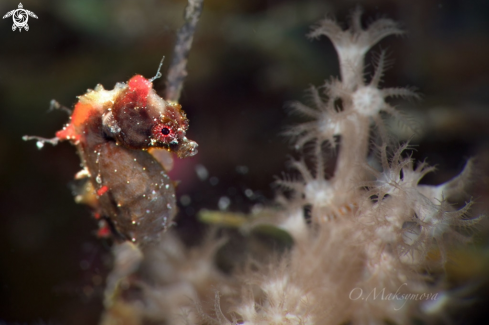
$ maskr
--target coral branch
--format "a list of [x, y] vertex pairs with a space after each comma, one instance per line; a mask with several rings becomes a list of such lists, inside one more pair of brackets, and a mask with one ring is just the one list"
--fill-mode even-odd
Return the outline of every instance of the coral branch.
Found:
[[203, 8], [203, 0], [188, 0], [188, 4], [185, 11], [185, 24], [182, 26], [177, 35], [177, 41], [174, 50], [172, 61], [167, 75], [165, 95], [165, 99], [174, 102], [178, 102], [183, 86], [184, 79], [187, 75], [187, 71], [186, 68], [189, 52], [191, 48], [196, 27]]

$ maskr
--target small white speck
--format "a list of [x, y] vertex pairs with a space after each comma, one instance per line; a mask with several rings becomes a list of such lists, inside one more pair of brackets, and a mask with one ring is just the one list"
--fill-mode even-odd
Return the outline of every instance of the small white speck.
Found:
[[38, 149], [42, 149], [44, 147], [44, 143], [42, 141], [38, 141], [37, 140], [36, 145]]
[[169, 188], [169, 184], [166, 184], [165, 187], [167, 190]]
[[246, 189], [244, 193], [245, 193], [245, 195], [249, 198], [253, 196], [253, 191], [250, 189]]
[[225, 196], [223, 196], [219, 199], [218, 204], [218, 206], [220, 210], [226, 210], [229, 206], [231, 202], [229, 198]]
[[134, 221], [133, 219], [132, 224], [135, 225], [136, 223], [135, 219]]
[[195, 170], [199, 179], [202, 181], [206, 180], [207, 179], [209, 174], [208, 171], [203, 165], [199, 164], [195, 166]]
[[99, 184], [103, 183], [102, 182], [102, 180], [100, 174], [96, 176], [96, 182]]

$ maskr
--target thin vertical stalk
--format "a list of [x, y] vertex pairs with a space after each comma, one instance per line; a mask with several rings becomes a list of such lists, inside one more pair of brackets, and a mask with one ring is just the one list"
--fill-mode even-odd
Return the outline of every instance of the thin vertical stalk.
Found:
[[172, 61], [167, 75], [166, 84], [166, 88], [164, 96], [165, 99], [171, 101], [178, 102], [183, 86], [184, 81], [187, 74], [186, 68], [189, 52], [192, 46], [193, 38], [203, 7], [203, 0], [188, 0], [188, 4], [185, 10], [185, 22], [178, 32], [177, 39], [174, 49]]

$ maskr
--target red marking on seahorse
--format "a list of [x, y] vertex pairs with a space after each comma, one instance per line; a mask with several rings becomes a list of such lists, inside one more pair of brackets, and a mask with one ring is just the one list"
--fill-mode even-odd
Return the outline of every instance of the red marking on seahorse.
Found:
[[80, 136], [76, 133], [74, 125], [71, 123], [67, 125], [63, 128], [63, 129], [57, 132], [56, 133], [56, 137], [60, 139], [61, 140], [70, 140], [77, 144], [78, 140], [79, 142]]
[[127, 103], [132, 102], [137, 107], [146, 107], [147, 103], [147, 98], [149, 93], [152, 88], [152, 82], [140, 75], [134, 75], [128, 82], [128, 91], [125, 93], [121, 103]]
[[80, 126], [85, 124], [90, 116], [96, 113], [95, 110], [92, 105], [78, 102], [75, 106], [73, 113], [71, 117], [71, 123], [75, 126]]
[[109, 189], [109, 187], [105, 185], [103, 186], [99, 189], [98, 189], [96, 193], [97, 193], [98, 196], [101, 196], [106, 193]]
[[110, 229], [106, 221], [103, 221], [104, 224], [100, 226], [100, 227], [97, 232], [97, 237], [101, 238], [105, 238], [110, 237], [111, 233]]
[[80, 139], [80, 134], [77, 133], [77, 128], [86, 124], [89, 117], [96, 113], [96, 112], [92, 105], [78, 102], [75, 106], [73, 113], [71, 117], [71, 121], [63, 130], [56, 132], [56, 137], [62, 140], [71, 140], [74, 142], [78, 142]]

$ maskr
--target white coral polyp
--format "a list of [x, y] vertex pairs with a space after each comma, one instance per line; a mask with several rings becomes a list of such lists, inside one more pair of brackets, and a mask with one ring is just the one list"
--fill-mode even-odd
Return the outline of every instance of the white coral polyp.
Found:
[[383, 94], [380, 90], [374, 87], [370, 86], [361, 87], [355, 91], [352, 95], [353, 107], [355, 111], [362, 115], [372, 117], [376, 116], [380, 111], [383, 107], [385, 103]]
[[326, 206], [331, 205], [334, 197], [334, 191], [331, 185], [328, 181], [320, 179], [310, 181], [305, 185], [304, 192], [306, 201], [314, 206], [318, 207], [322, 207]]

